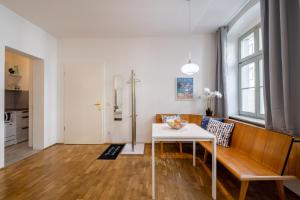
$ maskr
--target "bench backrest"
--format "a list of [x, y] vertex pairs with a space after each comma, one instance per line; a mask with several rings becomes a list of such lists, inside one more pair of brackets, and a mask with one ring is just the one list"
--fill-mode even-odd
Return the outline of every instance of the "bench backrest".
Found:
[[[196, 123], [194, 124], [200, 125], [200, 124], [202, 120], [202, 116], [198, 115], [190, 114], [179, 114], [181, 118], [182, 119], [188, 121], [190, 123]], [[162, 115], [170, 116], [175, 115], [177, 114], [156, 114], [155, 118], [155, 122], [158, 123], [162, 123]]]
[[[229, 119], [225, 119], [225, 122], [230, 123], [234, 123], [235, 127], [232, 134], [231, 143], [231, 148], [233, 148], [248, 155], [251, 158], [262, 164], [271, 170], [278, 174], [282, 174], [284, 169], [293, 139], [291, 136], [272, 131], [270, 131], [260, 127]], [[195, 124], [200, 125], [202, 120], [202, 115], [180, 114], [181, 118]], [[175, 115], [173, 114], [157, 114], [155, 118], [156, 123], [162, 123], [161, 115]]]
[[285, 175], [296, 175], [300, 180], [300, 137], [296, 137], [293, 143], [293, 145], [290, 153], [289, 158], [287, 165], [285, 169]]
[[250, 157], [278, 174], [282, 174], [285, 166], [290, 149], [293, 139], [291, 136], [268, 130], [264, 128], [229, 119], [226, 119], [224, 122], [235, 123], [235, 127], [232, 135], [231, 142], [231, 147], [239, 151], [244, 153]]

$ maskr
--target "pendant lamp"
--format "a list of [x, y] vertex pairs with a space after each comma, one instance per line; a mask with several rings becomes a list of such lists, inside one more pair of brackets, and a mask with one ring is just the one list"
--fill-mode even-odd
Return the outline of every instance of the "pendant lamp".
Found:
[[[181, 72], [184, 74], [188, 75], [192, 75], [198, 72], [199, 70], [199, 66], [195, 63], [193, 63], [191, 57], [191, 53], [189, 53], [189, 57], [188, 62], [181, 67]], [[191, 30], [191, 0], [187, 0], [189, 4], [189, 31], [190, 35], [192, 35]]]

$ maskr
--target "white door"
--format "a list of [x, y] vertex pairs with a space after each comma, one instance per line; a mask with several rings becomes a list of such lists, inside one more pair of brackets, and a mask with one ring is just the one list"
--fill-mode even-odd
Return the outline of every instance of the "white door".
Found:
[[85, 64], [81, 65], [77, 64], [64, 65], [65, 74], [64, 77], [64, 104], [65, 140], [65, 144], [101, 144], [103, 132], [102, 126], [103, 114], [102, 106], [104, 81], [104, 67], [100, 64]]

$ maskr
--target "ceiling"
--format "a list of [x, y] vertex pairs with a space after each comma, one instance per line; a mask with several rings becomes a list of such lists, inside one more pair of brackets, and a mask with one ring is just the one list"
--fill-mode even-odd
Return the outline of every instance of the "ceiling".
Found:
[[[189, 3], [185, 0], [0, 0], [0, 3], [55, 36], [60, 38], [73, 37], [133, 37], [156, 36], [177, 36], [189, 34]], [[205, 33], [214, 31], [220, 26], [227, 24], [232, 17], [249, 1], [247, 0], [191, 0], [191, 27], [193, 34]]]

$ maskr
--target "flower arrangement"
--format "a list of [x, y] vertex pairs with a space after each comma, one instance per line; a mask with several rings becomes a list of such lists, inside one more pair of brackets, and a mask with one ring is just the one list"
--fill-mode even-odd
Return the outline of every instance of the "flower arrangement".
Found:
[[215, 98], [222, 98], [222, 94], [218, 91], [212, 91], [208, 88], [204, 88], [204, 93], [203, 97], [207, 100], [206, 115], [208, 116], [212, 116], [213, 112], [212, 107], [213, 102]]

